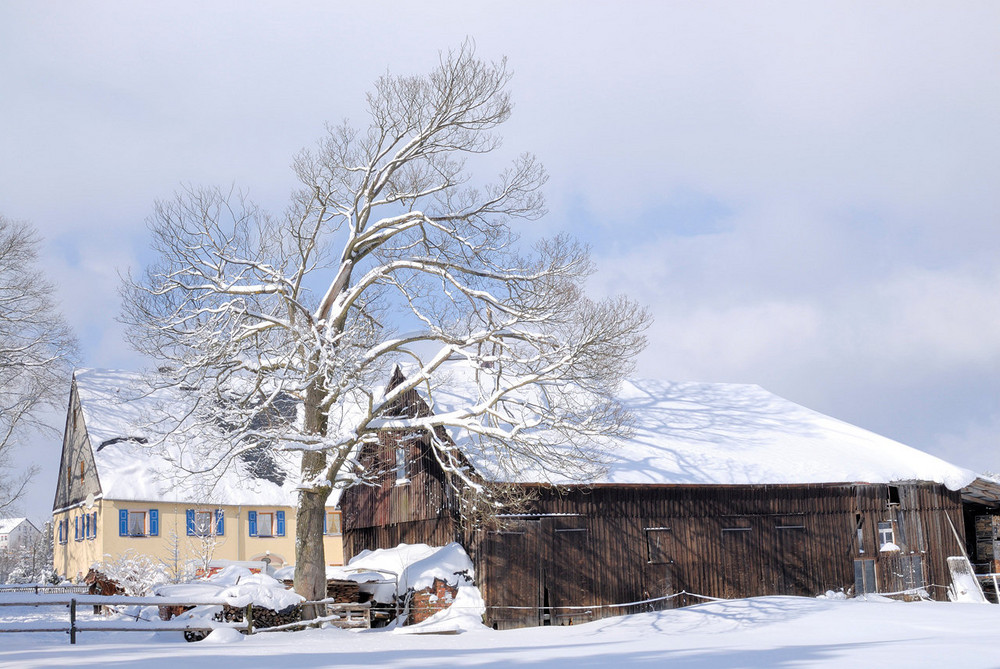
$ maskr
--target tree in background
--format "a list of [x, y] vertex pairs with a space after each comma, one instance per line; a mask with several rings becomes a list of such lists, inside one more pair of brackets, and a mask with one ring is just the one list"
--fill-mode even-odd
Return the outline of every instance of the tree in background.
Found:
[[[500, 148], [495, 130], [511, 115], [506, 62], [484, 62], [468, 43], [444, 55], [429, 76], [382, 76], [367, 97], [368, 127], [360, 130], [346, 124], [330, 128], [316, 147], [297, 156], [293, 167], [301, 184], [284, 215], [274, 216], [254, 205], [243, 193], [213, 189], [190, 190], [157, 206], [149, 223], [158, 260], [140, 278], [125, 277], [123, 317], [135, 348], [157, 360], [166, 383], [187, 389], [195, 403], [186, 425], [226, 425], [229, 434], [187, 461], [204, 462], [207, 473], [232, 465], [234, 456], [259, 448], [301, 451], [301, 487], [296, 519], [296, 590], [310, 600], [326, 594], [322, 537], [325, 504], [333, 488], [355, 481], [358, 447], [376, 441], [388, 408], [416, 388], [432, 399], [448, 360], [461, 359], [484, 376], [483, 389], [459, 410], [427, 416], [396, 416], [391, 427], [425, 435], [453, 484], [474, 497], [490, 496], [491, 487], [471, 473], [443, 435], [446, 428], [461, 428], [471, 439], [462, 445], [502, 467], [515, 468], [526, 462], [564, 477], [586, 480], [599, 464], [598, 440], [627, 431], [628, 417], [616, 399], [617, 386], [644, 345], [648, 314], [623, 296], [596, 302], [584, 296], [583, 283], [592, 270], [588, 250], [566, 237], [543, 240], [526, 250], [518, 243], [514, 222], [537, 220], [543, 213], [544, 170], [530, 154], [521, 155], [491, 183], [475, 184], [465, 163]], [[415, 366], [402, 383], [381, 394], [394, 364], [406, 359]], [[282, 410], [291, 397], [298, 412]]]
[[19, 473], [11, 472], [10, 457], [19, 436], [28, 430], [39, 429], [54, 432], [54, 428], [41, 422], [42, 408], [59, 406], [64, 401], [71, 360], [76, 352], [76, 342], [69, 328], [58, 312], [52, 298], [54, 291], [37, 266], [37, 251], [41, 240], [27, 223], [12, 221], [0, 215], [0, 513], [11, 506], [21, 495], [34, 471]]

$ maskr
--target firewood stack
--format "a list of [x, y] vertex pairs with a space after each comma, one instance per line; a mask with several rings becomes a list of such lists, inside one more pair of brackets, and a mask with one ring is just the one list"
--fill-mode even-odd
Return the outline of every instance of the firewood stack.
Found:
[[358, 582], [347, 580], [329, 579], [327, 583], [326, 597], [334, 600], [339, 603], [361, 603], [371, 597], [369, 593], [361, 593]]
[[[254, 628], [266, 628], [301, 621], [301, 605], [294, 605], [280, 611], [275, 611], [267, 608], [254, 606], [252, 610]], [[245, 607], [235, 607], [227, 604], [223, 606], [223, 611], [213, 616], [216, 620], [228, 622], [244, 622]]]

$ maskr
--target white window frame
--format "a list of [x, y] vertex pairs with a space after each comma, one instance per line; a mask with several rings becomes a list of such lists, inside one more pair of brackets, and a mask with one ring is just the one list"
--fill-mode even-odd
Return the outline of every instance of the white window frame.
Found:
[[[128, 537], [145, 537], [149, 536], [149, 513], [148, 509], [142, 510], [136, 510], [128, 509]], [[142, 521], [142, 534], [134, 533], [133, 528], [136, 525], [132, 518], [138, 518], [141, 513]]]
[[879, 547], [883, 546], [887, 544], [895, 544], [895, 534], [892, 520], [888, 521], [879, 521], [877, 525], [879, 540]]
[[[272, 511], [257, 511], [256, 532], [256, 536], [262, 538], [270, 538], [275, 536], [275, 529], [274, 525], [276, 513]], [[265, 526], [261, 519], [266, 517], [270, 520], [266, 524], [266, 534], [262, 530]]]

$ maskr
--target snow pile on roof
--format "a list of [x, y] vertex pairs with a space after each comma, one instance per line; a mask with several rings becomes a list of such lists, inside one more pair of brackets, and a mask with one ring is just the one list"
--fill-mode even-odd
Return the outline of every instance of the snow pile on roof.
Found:
[[[282, 454], [282, 460], [276, 462], [283, 475], [281, 484], [251, 473], [245, 463], [237, 459], [223, 472], [192, 478], [183, 468], [196, 470], [205, 463], [190, 461], [191, 441], [201, 438], [197, 435], [173, 433], [158, 443], [159, 436], [174, 427], [190, 405], [191, 399], [184, 391], [174, 388], [157, 390], [151, 393], [138, 374], [111, 370], [78, 370], [74, 377], [104, 497], [111, 499], [281, 506], [293, 506], [296, 502], [297, 454]], [[334, 505], [337, 499], [331, 498], [329, 505]]]
[[288, 589], [279, 581], [265, 574], [253, 573], [244, 567], [229, 566], [207, 579], [189, 583], [162, 585], [157, 587], [154, 592], [157, 596], [172, 597], [181, 597], [193, 599], [204, 598], [210, 600], [223, 599], [230, 605], [236, 607], [244, 607], [251, 604], [277, 611], [281, 611], [305, 601], [303, 597]]
[[[975, 473], [903, 444], [785, 400], [754, 384], [680, 383], [658, 380], [631, 380], [624, 383], [618, 397], [634, 416], [634, 434], [628, 440], [608, 440], [606, 471], [593, 484], [785, 484], [853, 482], [884, 483], [915, 480], [938, 482], [955, 491], [974, 481]], [[479, 380], [467, 363], [449, 364], [446, 379], [433, 393], [433, 411], [437, 414], [455, 411], [480, 397]], [[526, 461], [519, 469], [519, 481], [570, 484], [576, 481], [554, 477]], [[452, 430], [451, 437], [464, 448], [476, 467], [486, 473], [496, 471], [469, 442], [469, 436]]]

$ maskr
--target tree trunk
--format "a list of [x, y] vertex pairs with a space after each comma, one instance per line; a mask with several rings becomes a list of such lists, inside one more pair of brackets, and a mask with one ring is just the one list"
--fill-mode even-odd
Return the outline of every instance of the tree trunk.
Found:
[[[324, 599], [326, 595], [325, 559], [323, 537], [325, 507], [329, 492], [328, 488], [323, 490], [300, 490], [299, 503], [296, 512], [296, 559], [294, 577], [294, 587], [296, 592], [310, 601]], [[303, 607], [303, 618], [313, 618], [319, 615], [315, 607]], [[310, 454], [304, 455], [304, 460], [317, 454]], [[307, 465], [303, 462], [304, 471]]]
[[[327, 458], [323, 452], [305, 452], [302, 457], [301, 470], [303, 483], [312, 482], [312, 487], [300, 490], [298, 506], [296, 512], [296, 550], [294, 580], [295, 591], [310, 601], [325, 599], [326, 593], [325, 559], [323, 535], [326, 502], [331, 492], [331, 486], [315, 485], [315, 481], [325, 471]], [[307, 390], [304, 406], [304, 432], [311, 434], [322, 434], [325, 429], [325, 421], [319, 406], [319, 399], [322, 393], [318, 383], [314, 381]], [[314, 606], [303, 607], [303, 618], [309, 619], [318, 617], [319, 613]]]

